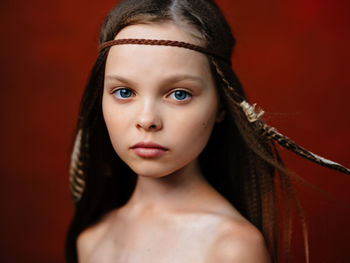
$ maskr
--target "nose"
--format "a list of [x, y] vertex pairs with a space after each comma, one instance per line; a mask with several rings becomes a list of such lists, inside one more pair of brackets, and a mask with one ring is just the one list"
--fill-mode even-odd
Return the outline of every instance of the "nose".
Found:
[[138, 129], [142, 129], [146, 131], [157, 131], [162, 129], [163, 125], [162, 121], [159, 114], [156, 109], [155, 105], [151, 103], [145, 103], [142, 109], [139, 114], [136, 122], [136, 126]]

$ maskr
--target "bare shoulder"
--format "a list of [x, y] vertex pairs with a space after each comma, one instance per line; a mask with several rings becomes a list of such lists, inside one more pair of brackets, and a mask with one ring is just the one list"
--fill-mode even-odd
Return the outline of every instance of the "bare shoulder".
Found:
[[105, 215], [101, 220], [85, 229], [78, 235], [76, 244], [77, 248], [77, 251], [79, 262], [85, 262], [85, 259], [89, 258], [91, 253], [101, 240], [103, 239], [109, 228], [109, 222], [112, 215], [112, 213], [108, 213], [110, 214]]
[[270, 263], [270, 258], [266, 246], [264, 238], [260, 231], [254, 226], [246, 220], [227, 219], [223, 220], [219, 227], [217, 237], [209, 253], [207, 263], [217, 262], [228, 263]]

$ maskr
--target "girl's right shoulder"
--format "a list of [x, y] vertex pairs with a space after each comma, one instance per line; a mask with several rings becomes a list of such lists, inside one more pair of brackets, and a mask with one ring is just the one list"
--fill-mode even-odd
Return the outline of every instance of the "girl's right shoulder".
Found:
[[110, 227], [113, 216], [115, 212], [114, 210], [105, 215], [99, 220], [94, 224], [90, 226], [85, 229], [78, 235], [76, 243], [79, 262], [86, 262], [85, 259], [90, 257], [90, 255], [105, 236], [107, 234]]

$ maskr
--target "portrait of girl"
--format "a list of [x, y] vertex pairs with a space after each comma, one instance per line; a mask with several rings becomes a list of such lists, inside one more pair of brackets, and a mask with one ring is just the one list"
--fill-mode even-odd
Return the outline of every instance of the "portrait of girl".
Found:
[[[348, 62], [337, 50], [348, 50], [347, 38], [341, 27], [313, 24], [325, 17], [331, 17], [336, 25], [348, 25], [333, 11], [344, 9], [340, 1], [320, 1], [324, 5], [285, 0], [272, 3], [215, 0], [122, 0], [95, 4], [86, 2], [64, 7], [64, 1], [55, 1], [54, 7], [42, 5], [40, 13], [26, 5], [27, 17], [40, 15], [36, 23], [25, 19], [24, 13], [19, 13], [15, 21], [25, 26], [5, 34], [9, 40], [16, 39], [11, 52], [2, 51], [7, 64], [3, 72], [16, 72], [16, 89], [6, 89], [1, 105], [12, 110], [11, 122], [4, 126], [4, 153], [1, 172], [4, 176], [2, 212], [15, 218], [3, 217], [4, 262], [23, 262], [24, 258], [39, 263], [34, 251], [43, 251], [42, 259], [55, 258], [53, 262], [82, 263], [246, 263], [306, 262], [346, 262], [347, 223], [350, 218], [349, 198], [346, 192], [350, 165], [347, 152], [349, 124], [346, 101], [347, 79], [345, 72]], [[304, 116], [315, 107], [319, 112], [318, 118]], [[280, 14], [278, 20], [267, 15], [258, 17], [265, 12]], [[67, 21], [67, 26], [52, 23], [58, 18]], [[92, 28], [99, 32], [95, 39], [90, 39]], [[30, 58], [43, 66], [28, 66]], [[38, 42], [29, 42], [38, 35], [43, 35]], [[10, 54], [17, 54], [18, 66], [11, 64], [16, 56]], [[326, 138], [321, 140], [318, 134], [326, 131]], [[299, 95], [292, 97], [292, 88]], [[46, 122], [36, 120], [41, 115]], [[35, 135], [41, 140], [28, 139]], [[298, 34], [303, 37], [290, 40]], [[5, 233], [15, 230], [17, 234]]]
[[[312, 161], [348, 174], [347, 168], [307, 151], [262, 121], [263, 112], [247, 102], [241, 84], [232, 69], [231, 57], [235, 41], [229, 26], [222, 13], [214, 1], [204, 0], [193, 1], [183, 0], [164, 1], [144, 0], [126, 0], [119, 3], [110, 11], [101, 28], [99, 54], [89, 79], [82, 101], [72, 161], [70, 182], [76, 210], [67, 239], [67, 261], [75, 262], [277, 262], [279, 248], [287, 258], [291, 237], [291, 201], [299, 202], [295, 199], [289, 173], [278, 154], [276, 143]], [[299, 210], [303, 228], [306, 261], [309, 261], [307, 233], [303, 216]], [[276, 173], [280, 182], [282, 208], [277, 208]], [[283, 222], [283, 228], [278, 228], [278, 214]]]

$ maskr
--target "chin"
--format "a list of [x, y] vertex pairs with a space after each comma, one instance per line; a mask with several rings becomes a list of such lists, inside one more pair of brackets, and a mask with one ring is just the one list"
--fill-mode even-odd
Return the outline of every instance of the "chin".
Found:
[[171, 172], [153, 171], [155, 170], [151, 171], [139, 170], [141, 171], [132, 170], [139, 176], [150, 178], [160, 178], [165, 177], [171, 174]]
[[174, 174], [176, 171], [181, 170], [182, 167], [167, 167], [163, 164], [164, 165], [157, 163], [143, 163], [145, 164], [129, 166], [133, 171], [136, 174], [140, 176], [151, 178], [158, 178], [165, 177], [171, 174]]

